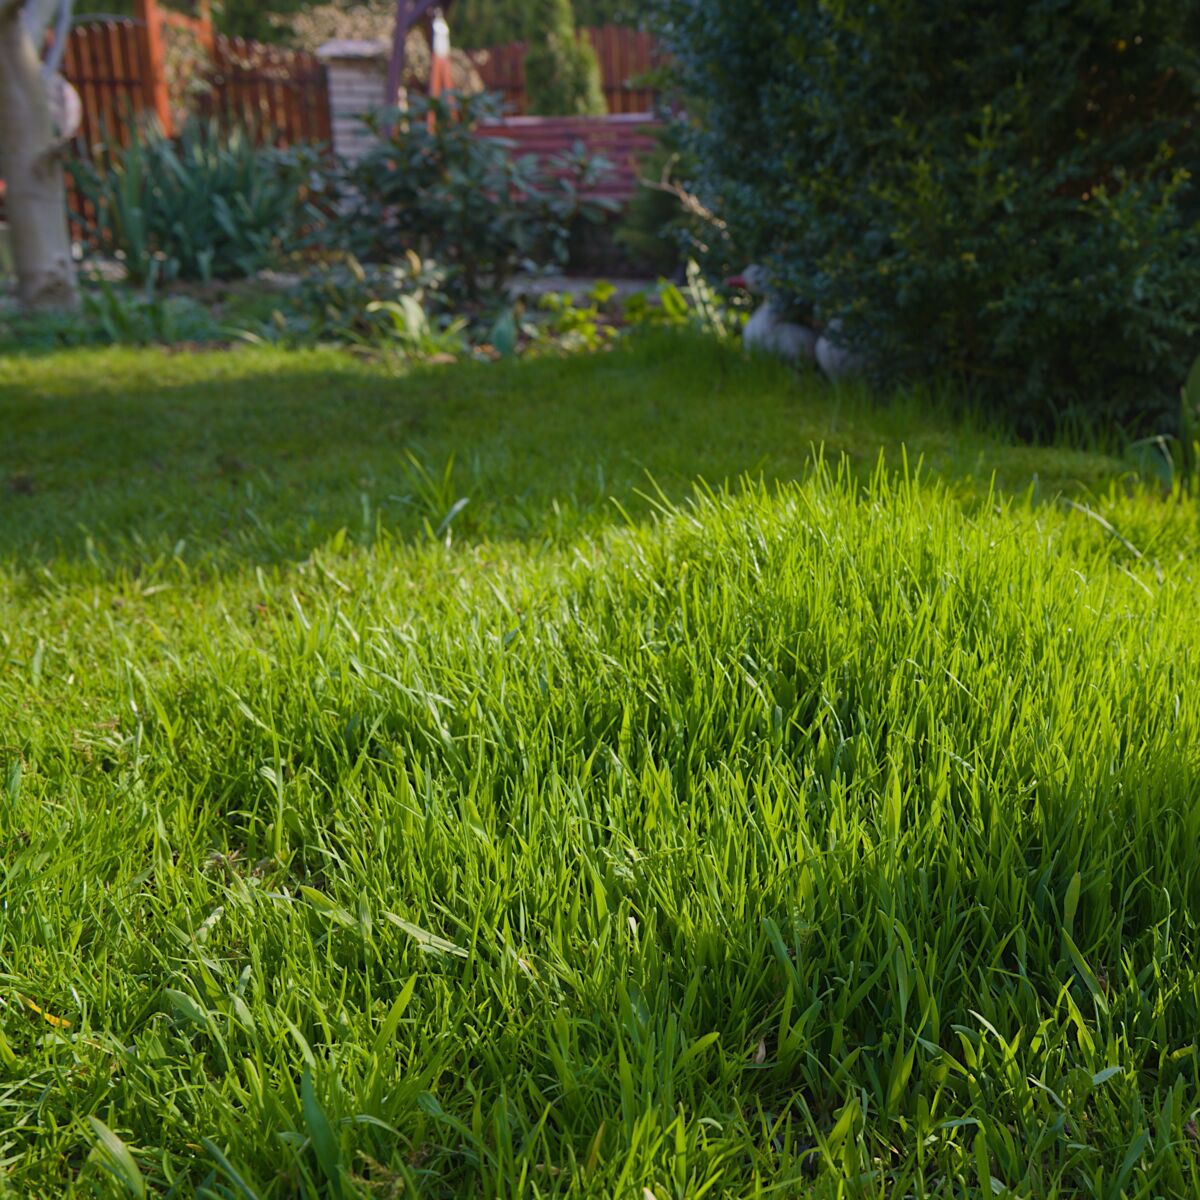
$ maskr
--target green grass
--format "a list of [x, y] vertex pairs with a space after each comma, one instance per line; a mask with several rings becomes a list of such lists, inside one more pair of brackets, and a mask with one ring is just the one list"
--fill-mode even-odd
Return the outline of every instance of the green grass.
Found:
[[1200, 984], [1196, 924], [1200, 911], [1200, 532], [1195, 505], [1139, 484], [1115, 459], [1013, 445], [911, 398], [880, 405], [697, 341], [656, 340], [590, 359], [391, 375], [335, 354], [84, 352], [0, 362], [0, 1196], [310, 1197], [1137, 1196], [1200, 1195]]

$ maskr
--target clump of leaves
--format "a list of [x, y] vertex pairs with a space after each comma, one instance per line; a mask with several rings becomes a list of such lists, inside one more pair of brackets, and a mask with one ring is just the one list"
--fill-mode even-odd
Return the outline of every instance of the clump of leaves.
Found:
[[500, 355], [593, 352], [609, 346], [619, 338], [649, 330], [692, 329], [726, 341], [737, 328], [742, 315], [731, 309], [705, 280], [697, 263], [689, 262], [685, 288], [662, 278], [655, 288], [637, 291], [622, 298], [612, 283], [600, 279], [581, 297], [567, 291], [547, 292], [540, 297], [531, 311], [518, 306], [506, 306], [491, 328], [487, 343]]
[[135, 291], [102, 282], [83, 292], [81, 308], [75, 312], [15, 314], [6, 321], [0, 321], [0, 344], [35, 351], [91, 345], [169, 345], [218, 341], [225, 335], [220, 324], [207, 307], [189, 297], [163, 295], [150, 281], [146, 288]]
[[398, 264], [365, 265], [351, 255], [313, 270], [268, 320], [242, 332], [243, 339], [293, 345], [337, 344], [397, 352], [409, 360], [461, 354], [466, 348], [464, 319], [450, 317], [444, 288], [449, 272], [409, 251]]
[[325, 187], [316, 149], [301, 146], [285, 149], [258, 145], [246, 130], [223, 131], [215, 121], [193, 121], [173, 140], [155, 126], [145, 125], [127, 146], [109, 145], [100, 156], [76, 158], [69, 166], [93, 213], [92, 243], [99, 252], [122, 262], [134, 284], [153, 279], [211, 280], [248, 277], [277, 261], [285, 247], [296, 244], [302, 230], [326, 222], [317, 202]]
[[506, 284], [517, 271], [560, 266], [566, 259], [572, 225], [578, 220], [599, 219], [613, 206], [584, 194], [609, 168], [604, 161], [587, 155], [581, 147], [543, 163], [531, 155], [514, 157], [511, 140], [481, 134], [482, 127], [502, 114], [497, 96], [448, 94], [437, 98], [414, 97], [408, 110], [393, 110], [366, 119], [378, 140], [372, 149], [346, 172], [347, 195], [355, 199], [345, 223], [347, 243], [363, 261], [391, 261], [412, 250], [449, 268], [445, 289], [459, 303], [478, 306], [502, 295]]
[[554, 292], [543, 294], [538, 303], [538, 314], [543, 320], [535, 319], [529, 323], [533, 330], [532, 344], [551, 347], [565, 352], [596, 351], [617, 337], [617, 328], [602, 311], [602, 306], [614, 292], [611, 284], [597, 283], [580, 305], [570, 293]]

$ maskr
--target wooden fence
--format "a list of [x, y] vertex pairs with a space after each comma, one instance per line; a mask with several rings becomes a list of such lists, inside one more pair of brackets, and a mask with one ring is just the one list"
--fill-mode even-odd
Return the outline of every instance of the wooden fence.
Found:
[[206, 103], [210, 111], [225, 121], [258, 131], [263, 137], [285, 146], [304, 142], [329, 144], [333, 138], [326, 68], [311, 54], [220, 35], [216, 36], [208, 79], [212, 88]]
[[[650, 33], [610, 25], [583, 31], [594, 46], [600, 63], [604, 93], [610, 114], [647, 113], [654, 108], [656, 92], [642, 79], [659, 64], [657, 42]], [[528, 104], [524, 65], [526, 50], [525, 42], [515, 42], [478, 53], [475, 57], [477, 68], [486, 88], [502, 93], [508, 106], [517, 114], [526, 113]]]
[[145, 47], [142, 32], [134, 21], [112, 20], [75, 27], [68, 39], [64, 54], [63, 73], [80, 95], [83, 116], [78, 139], [89, 146], [112, 140], [127, 143], [132, 125], [148, 110], [147, 73], [144, 66]]
[[84, 147], [127, 142], [138, 121], [152, 116], [167, 133], [174, 132], [183, 111], [192, 110], [227, 122], [244, 124], [275, 143], [329, 142], [331, 135], [326, 69], [310, 54], [218, 35], [204, 9], [199, 19], [159, 8], [156, 0], [137, 0], [134, 19], [105, 19], [76, 26], [70, 34], [64, 57], [64, 75], [80, 94], [83, 116], [78, 138]]
[[659, 122], [642, 114], [612, 114], [602, 117], [540, 117], [516, 116], [481, 127], [480, 136], [503, 138], [511, 143], [514, 156], [533, 155], [543, 163], [581, 144], [591, 155], [604, 157], [611, 166], [611, 171], [600, 181], [585, 190], [589, 198], [604, 198], [623, 208], [638, 189], [644, 157], [655, 148]]

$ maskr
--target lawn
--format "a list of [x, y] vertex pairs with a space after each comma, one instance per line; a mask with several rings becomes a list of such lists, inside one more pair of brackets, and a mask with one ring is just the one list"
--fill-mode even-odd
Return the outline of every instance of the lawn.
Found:
[[1082, 1196], [1200, 1195], [1200, 688], [1200, 528], [1196, 507], [1100, 453], [1021, 446], [920, 396], [877, 401], [695, 339], [655, 338], [593, 358], [425, 369], [402, 378], [343, 353], [83, 351], [0, 362], [0, 1196], [342, 1197]]

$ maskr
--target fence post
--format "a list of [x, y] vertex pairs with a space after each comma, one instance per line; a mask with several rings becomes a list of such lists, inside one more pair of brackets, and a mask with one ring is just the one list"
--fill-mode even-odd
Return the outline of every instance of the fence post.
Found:
[[215, 38], [215, 30], [212, 18], [210, 0], [198, 0], [196, 8], [196, 18], [199, 23], [198, 36], [204, 48], [211, 58], [214, 52]]
[[144, 76], [143, 87], [146, 106], [155, 116], [167, 137], [172, 134], [171, 112], [165, 72], [165, 53], [162, 32], [162, 18], [156, 0], [135, 0], [134, 13], [137, 22]]

